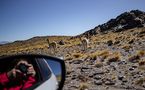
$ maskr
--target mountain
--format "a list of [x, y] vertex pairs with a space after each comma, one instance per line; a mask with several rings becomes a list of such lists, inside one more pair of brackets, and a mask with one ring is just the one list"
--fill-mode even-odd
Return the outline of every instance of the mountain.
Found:
[[6, 44], [11, 42], [5, 41], [0, 41], [0, 45]]
[[89, 36], [95, 35], [99, 33], [104, 33], [105, 31], [105, 33], [109, 31], [115, 32], [119, 32], [125, 30], [131, 29], [137, 27], [144, 27], [145, 25], [145, 13], [144, 11], [136, 10], [132, 10], [129, 12], [125, 12], [121, 14], [114, 19], [110, 19], [108, 22], [101, 25], [96, 26], [95, 28], [85, 32], [85, 33], [82, 34], [85, 35], [91, 35]]

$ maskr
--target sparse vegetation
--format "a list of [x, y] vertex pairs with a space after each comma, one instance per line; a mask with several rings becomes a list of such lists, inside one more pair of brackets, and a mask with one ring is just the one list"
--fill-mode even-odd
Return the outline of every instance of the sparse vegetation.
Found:
[[139, 78], [141, 79], [136, 80], [135, 84], [138, 85], [142, 85], [145, 80], [144, 78]]
[[143, 59], [139, 61], [139, 64], [140, 66], [145, 65], [145, 59]]
[[139, 61], [140, 57], [137, 55], [133, 55], [131, 56], [127, 59], [131, 62], [135, 63]]
[[143, 50], [138, 50], [137, 53], [137, 55], [141, 57], [145, 56], [145, 51]]
[[97, 58], [98, 57], [102, 57], [104, 59], [108, 57], [109, 55], [109, 51], [108, 50], [104, 50], [102, 51], [97, 51], [93, 53], [92, 52], [89, 56], [91, 60], [96, 60]]
[[73, 57], [75, 58], [79, 58], [83, 56], [82, 55], [81, 53], [73, 53]]
[[120, 60], [119, 56], [110, 56], [107, 61], [110, 62], [116, 62]]
[[133, 48], [128, 44], [121, 46], [123, 50], [124, 49], [125, 51], [129, 51], [131, 49], [129, 48]]
[[119, 52], [115, 52], [111, 54], [110, 54], [106, 61], [107, 63], [116, 62], [120, 61], [121, 57], [121, 54]]
[[88, 90], [89, 86], [88, 83], [86, 83], [82, 82], [81, 84], [80, 82], [79, 89], [80, 90]]
[[99, 61], [96, 61], [95, 66], [95, 67], [99, 68], [103, 66], [103, 62]]

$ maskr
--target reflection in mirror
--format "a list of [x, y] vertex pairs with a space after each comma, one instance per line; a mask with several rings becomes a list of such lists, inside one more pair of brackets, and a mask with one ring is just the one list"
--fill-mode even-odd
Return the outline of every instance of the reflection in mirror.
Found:
[[61, 71], [61, 67], [60, 63], [52, 60], [46, 59], [46, 60], [52, 71], [56, 77], [58, 82], [62, 81], [61, 80], [61, 78], [62, 72], [61, 74], [62, 69]]
[[0, 90], [7, 90], [11, 89], [18, 90], [24, 90], [28, 89], [33, 90], [31, 89], [44, 90], [57, 90], [60, 83], [62, 79], [62, 68], [61, 63], [55, 60], [56, 59], [48, 58], [44, 58], [30, 57], [32, 58], [24, 57], [14, 57], [12, 58], [0, 59]]
[[35, 65], [34, 65], [35, 63], [33, 59], [31, 58], [11, 58], [13, 59], [8, 59], [0, 60], [0, 90], [11, 90], [11, 89], [15, 90], [19, 90], [23, 89], [24, 90], [29, 88], [35, 84], [36, 84], [38, 79], [36, 73], [38, 72], [35, 69]]

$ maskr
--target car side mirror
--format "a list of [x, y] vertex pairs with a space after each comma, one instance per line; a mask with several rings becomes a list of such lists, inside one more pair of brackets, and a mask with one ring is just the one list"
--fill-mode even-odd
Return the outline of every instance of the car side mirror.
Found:
[[[65, 79], [65, 75], [66, 71], [65, 68], [65, 64], [63, 60], [56, 58], [48, 56], [42, 55], [36, 55], [28, 54], [26, 55], [16, 55], [12, 56], [0, 57], [0, 89], [7, 88], [13, 88], [17, 86], [19, 89], [23, 89], [34, 90], [32, 89], [39, 90], [61, 90], [64, 84]], [[10, 85], [11, 84], [13, 85]]]

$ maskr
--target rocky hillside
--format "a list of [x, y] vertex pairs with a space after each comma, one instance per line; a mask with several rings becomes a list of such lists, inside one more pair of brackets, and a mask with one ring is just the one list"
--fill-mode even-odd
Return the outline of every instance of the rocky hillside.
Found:
[[102, 33], [110, 31], [115, 32], [119, 32], [124, 30], [131, 29], [137, 27], [144, 27], [145, 21], [145, 12], [138, 10], [133, 10], [129, 12], [125, 12], [118, 16], [114, 19], [109, 20], [108, 22], [101, 25], [99, 25], [93, 29], [90, 30], [82, 34], [85, 35], [95, 35], [99, 33]]
[[[0, 46], [0, 56], [12, 54], [29, 53], [38, 53], [60, 57], [60, 56], [64, 58], [66, 65], [67, 72], [65, 85], [63, 90], [128, 90], [126, 89], [133, 90], [145, 90], [145, 69], [144, 71], [145, 65], [145, 12], [137, 10], [131, 10], [133, 11], [123, 13], [115, 18], [110, 20], [106, 23], [95, 27], [95, 28], [85, 32], [85, 33], [75, 36], [71, 37], [67, 36], [55, 36], [37, 37], [24, 41], [18, 41], [8, 44]], [[55, 41], [57, 42], [57, 49], [55, 53], [51, 55], [46, 39], [50, 39], [50, 42]], [[88, 49], [84, 51], [82, 47], [82, 42], [81, 44], [80, 38], [82, 38], [86, 36], [89, 40], [89, 44]]]

